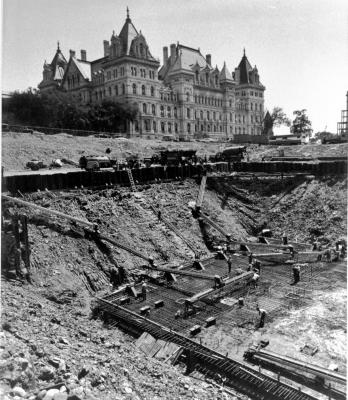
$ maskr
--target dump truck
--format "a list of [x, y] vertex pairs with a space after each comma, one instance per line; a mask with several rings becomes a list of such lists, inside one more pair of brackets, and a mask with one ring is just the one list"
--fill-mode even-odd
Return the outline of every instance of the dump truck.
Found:
[[243, 159], [246, 152], [246, 147], [244, 146], [239, 146], [237, 147], [228, 147], [223, 150], [215, 155], [214, 156], [210, 156], [209, 161], [212, 162], [239, 162]]

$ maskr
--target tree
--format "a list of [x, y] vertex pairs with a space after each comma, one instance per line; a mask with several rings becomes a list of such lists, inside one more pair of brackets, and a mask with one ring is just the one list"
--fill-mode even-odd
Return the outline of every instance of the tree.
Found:
[[283, 125], [290, 126], [291, 124], [290, 120], [289, 119], [281, 107], [274, 107], [271, 113], [267, 112], [264, 118], [263, 125], [263, 133], [267, 135], [272, 134], [273, 134], [273, 127], [275, 126], [279, 126]]
[[274, 107], [272, 112], [271, 114], [271, 118], [273, 125], [271, 126], [279, 126], [284, 125], [289, 126], [291, 125], [291, 121], [290, 120], [285, 113], [281, 107]]
[[303, 134], [308, 137], [311, 136], [312, 130], [311, 126], [311, 122], [306, 114], [307, 109], [303, 109], [301, 110], [296, 110], [292, 113], [296, 116], [293, 122], [291, 128], [291, 132], [297, 135], [303, 135]]
[[326, 139], [330, 139], [336, 137], [336, 135], [330, 132], [326, 131], [321, 131], [323, 132], [316, 132], [314, 136], [315, 139], [323, 140], [322, 141]]
[[25, 93], [14, 92], [4, 110], [14, 116], [14, 120], [18, 123], [30, 126], [52, 127], [68, 129], [104, 131], [113, 132], [125, 130], [127, 121], [134, 121], [137, 114], [137, 110], [133, 105], [127, 104], [121, 104], [110, 101], [104, 101], [100, 104], [88, 105], [83, 104], [71, 94], [61, 91], [54, 91], [46, 93], [41, 93], [30, 88]]

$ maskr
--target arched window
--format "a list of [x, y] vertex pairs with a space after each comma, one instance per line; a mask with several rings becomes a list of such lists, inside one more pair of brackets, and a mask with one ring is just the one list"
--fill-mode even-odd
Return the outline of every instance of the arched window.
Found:
[[137, 88], [135, 82], [132, 86], [133, 90], [133, 94], [136, 94], [137, 92]]
[[194, 97], [195, 101], [194, 99], [195, 103], [197, 103], [197, 95], [195, 95]]
[[196, 83], [199, 83], [199, 73], [197, 70], [195, 73], [196, 81]]
[[153, 121], [153, 131], [156, 132], [157, 132], [157, 126], [156, 121]]
[[233, 117], [231, 112], [230, 114], [230, 121], [232, 122]]
[[209, 80], [209, 75], [210, 74], [206, 73], [206, 84], [208, 84]]
[[201, 109], [200, 114], [200, 119], [203, 119], [203, 112]]
[[177, 118], [177, 109], [178, 108], [174, 107], [174, 117]]
[[160, 109], [160, 116], [163, 117], [164, 117], [164, 106], [161, 106]]
[[213, 120], [216, 120], [216, 113], [214, 110], [213, 115]]
[[168, 105], [167, 110], [167, 116], [170, 117], [171, 117], [171, 109]]
[[145, 89], [145, 85], [142, 85], [142, 95], [145, 95], [146, 93]]
[[215, 75], [215, 86], [218, 86], [218, 77], [219, 76]]
[[143, 103], [143, 113], [146, 113], [147, 111], [146, 103]]
[[191, 109], [187, 108], [187, 118], [191, 118], [191, 115], [190, 110]]
[[154, 88], [155, 87], [151, 86], [151, 96], [154, 97]]
[[112, 94], [112, 89], [110, 85], [108, 89], [109, 93], [109, 96], [113, 95]]
[[161, 100], [163, 100], [163, 92], [161, 92], [160, 95]]
[[210, 125], [208, 125], [207, 128], [208, 132], [210, 132]]
[[207, 104], [207, 97], [205, 97], [204, 102], [205, 100], [205, 104]]
[[175, 132], [176, 134], [178, 131], [178, 124], [176, 123], [174, 124]]
[[211, 112], [207, 111], [207, 120], [210, 120], [210, 113]]
[[155, 105], [153, 103], [152, 105], [152, 114], [155, 115], [156, 115]]
[[191, 131], [191, 126], [189, 122], [187, 125], [187, 132], [190, 133]]
[[241, 134], [241, 127], [238, 128], [239, 134]]
[[164, 122], [161, 122], [161, 132], [164, 133], [165, 131], [165, 126]]
[[122, 94], [125, 94], [125, 90], [126, 92], [125, 88], [125, 84], [122, 84]]
[[188, 91], [186, 94], [186, 101], [189, 102], [190, 100], [190, 94]]
[[172, 131], [172, 126], [171, 122], [168, 122], [168, 132], [171, 133]]
[[118, 87], [119, 86], [115, 85], [115, 95], [118, 96]]

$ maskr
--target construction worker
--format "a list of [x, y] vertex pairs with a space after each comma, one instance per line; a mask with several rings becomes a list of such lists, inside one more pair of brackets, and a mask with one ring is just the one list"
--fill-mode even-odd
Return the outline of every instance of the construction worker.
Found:
[[232, 266], [232, 261], [231, 257], [229, 257], [227, 262], [228, 266], [228, 272], [230, 275]]
[[251, 285], [254, 287], [252, 288], [256, 288], [258, 285], [258, 283], [260, 275], [255, 272], [254, 273], [254, 274], [251, 280]]
[[288, 245], [288, 239], [286, 235], [285, 234], [284, 232], [282, 239], [283, 245]]
[[294, 249], [292, 245], [288, 245], [288, 247], [291, 257], [294, 258], [295, 253]]
[[326, 249], [324, 252], [324, 256], [326, 257], [326, 261], [330, 263], [332, 262], [331, 251], [331, 249]]
[[161, 211], [159, 208], [157, 215], [158, 215], [158, 218], [160, 221], [161, 217]]
[[255, 259], [253, 263], [254, 271], [257, 272], [260, 276], [261, 268], [261, 263], [260, 261]]
[[294, 280], [294, 284], [298, 283], [300, 280], [300, 274], [301, 268], [299, 264], [295, 264], [293, 267], [293, 274]]
[[143, 282], [142, 285], [142, 297], [143, 301], [146, 301], [147, 295], [147, 286], [146, 282]]
[[264, 324], [267, 313], [265, 309], [259, 308], [259, 306], [257, 306], [257, 310], [260, 316], [259, 328], [265, 327], [264, 326]]
[[117, 271], [116, 267], [112, 267], [110, 271], [110, 282], [114, 287], [117, 286], [119, 279], [118, 271]]

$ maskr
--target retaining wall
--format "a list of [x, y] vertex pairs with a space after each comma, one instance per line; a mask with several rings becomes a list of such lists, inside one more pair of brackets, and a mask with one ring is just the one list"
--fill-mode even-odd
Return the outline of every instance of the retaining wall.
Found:
[[[129, 179], [126, 171], [111, 171], [107, 170], [95, 172], [81, 171], [71, 172], [65, 174], [59, 173], [48, 175], [42, 175], [38, 174], [30, 175], [7, 176], [2, 178], [2, 192], [16, 193], [19, 189], [22, 193], [46, 189], [51, 190], [72, 189], [75, 187], [93, 187], [104, 186], [107, 184], [130, 186]], [[347, 174], [347, 160], [337, 160], [339, 161], [321, 162], [314, 163], [304, 162], [237, 162], [228, 164], [224, 162], [212, 163], [207, 164], [206, 167], [209, 172], [227, 173], [232, 171], [241, 172], [283, 173], [303, 173], [322, 176], [327, 175]], [[152, 183], [161, 180], [175, 180], [199, 177], [203, 171], [202, 165], [189, 165], [180, 167], [162, 167], [164, 166], [136, 169], [132, 170], [134, 180], [136, 184], [143, 184]]]

